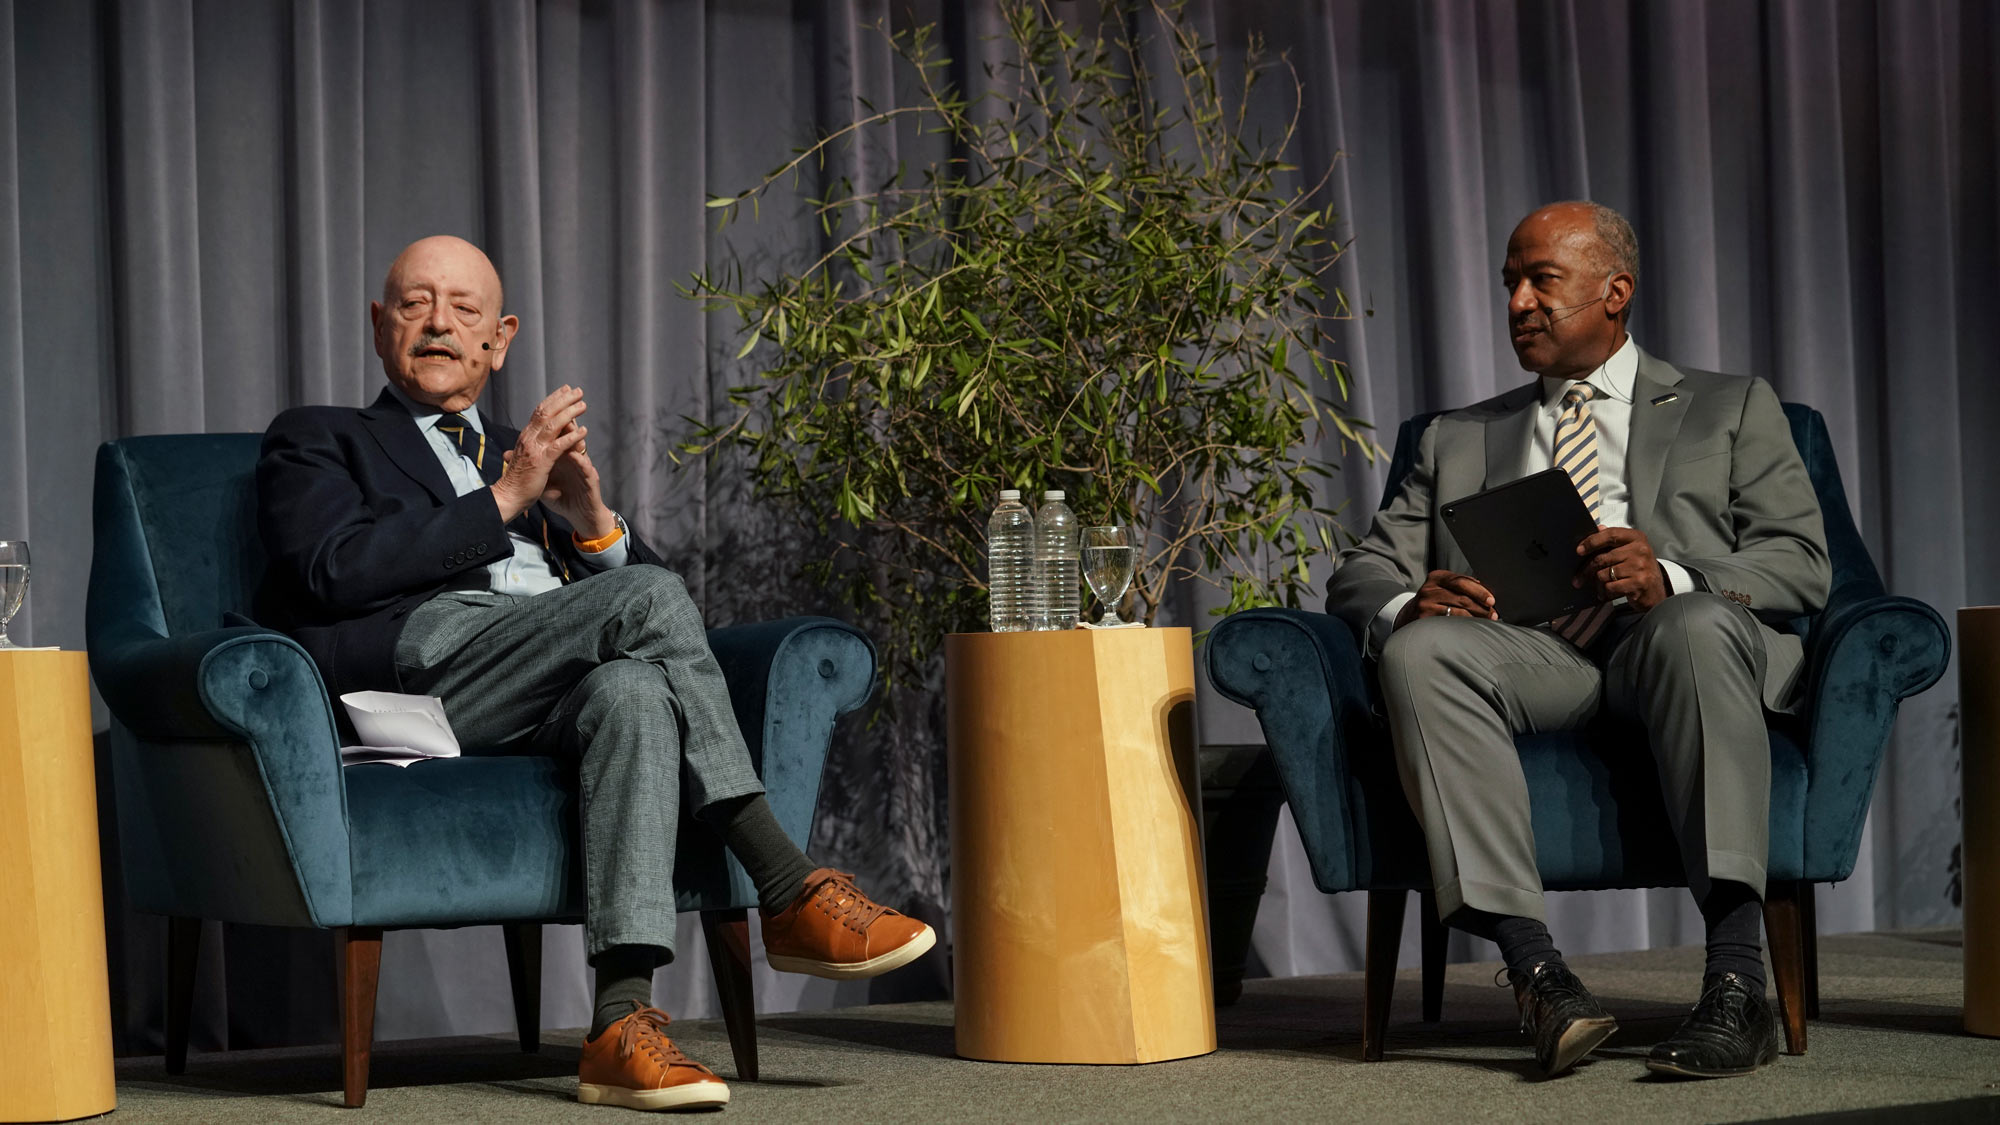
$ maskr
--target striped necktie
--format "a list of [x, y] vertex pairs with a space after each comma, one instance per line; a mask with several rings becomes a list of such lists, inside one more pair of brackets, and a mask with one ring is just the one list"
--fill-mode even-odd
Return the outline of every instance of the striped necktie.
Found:
[[[1602, 499], [1599, 484], [1598, 430], [1589, 403], [1599, 392], [1590, 383], [1578, 383], [1565, 393], [1555, 432], [1553, 465], [1568, 473], [1593, 520], [1601, 524]], [[1550, 621], [1547, 627], [1579, 648], [1587, 647], [1611, 617], [1616, 607], [1607, 601]]]
[[444, 413], [439, 419], [436, 425], [437, 430], [451, 438], [462, 455], [472, 459], [484, 478], [485, 435], [473, 427], [465, 417], [457, 413]]

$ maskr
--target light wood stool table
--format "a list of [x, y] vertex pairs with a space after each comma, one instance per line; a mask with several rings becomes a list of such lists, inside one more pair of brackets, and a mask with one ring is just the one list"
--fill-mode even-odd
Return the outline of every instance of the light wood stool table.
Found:
[[1961, 787], [1964, 990], [1964, 1027], [1969, 1033], [2000, 1037], [2000, 607], [1971, 607], [1957, 611], [1961, 715]]
[[82, 651], [0, 651], [0, 1039], [0, 1122], [67, 1120], [110, 1112], [116, 1108], [87, 659]]
[[1146, 1063], [1210, 1053], [1217, 1046], [1204, 898], [1191, 636], [1185, 628], [952, 635], [946, 641], [956, 1049], [964, 1057], [1005, 1062]]

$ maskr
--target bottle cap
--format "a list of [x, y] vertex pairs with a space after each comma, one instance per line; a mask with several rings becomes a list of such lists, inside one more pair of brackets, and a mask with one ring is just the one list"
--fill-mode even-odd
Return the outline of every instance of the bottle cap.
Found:
[[1016, 489], [1003, 489], [1000, 493], [1000, 497], [1001, 501], [1014, 500], [1020, 499], [1020, 491]]
[[1049, 490], [1044, 493], [1044, 500], [1053, 501], [1057, 501], [1066, 499], [1064, 490]]

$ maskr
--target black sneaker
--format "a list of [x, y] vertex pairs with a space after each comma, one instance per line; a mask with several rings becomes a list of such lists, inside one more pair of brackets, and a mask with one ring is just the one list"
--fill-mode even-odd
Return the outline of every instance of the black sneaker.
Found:
[[1526, 972], [1508, 972], [1520, 1011], [1522, 1031], [1534, 1039], [1536, 1061], [1548, 1078], [1567, 1072], [1576, 1062], [1605, 1041], [1617, 1028], [1616, 1020], [1605, 1012], [1581, 981], [1559, 960], [1542, 961]]
[[1653, 1072], [1686, 1077], [1707, 1078], [1745, 1075], [1775, 1060], [1778, 1053], [1775, 1017], [1762, 989], [1735, 973], [1722, 973], [1704, 978], [1703, 994], [1694, 1009], [1673, 1035], [1654, 1046], [1646, 1063]]

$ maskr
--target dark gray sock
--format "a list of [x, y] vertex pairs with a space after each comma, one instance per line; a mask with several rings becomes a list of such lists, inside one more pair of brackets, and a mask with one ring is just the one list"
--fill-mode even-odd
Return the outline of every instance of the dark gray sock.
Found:
[[611, 1025], [640, 1007], [650, 1006], [652, 1002], [652, 983], [654, 971], [665, 959], [664, 951], [656, 947], [644, 945], [620, 945], [607, 948], [594, 958], [595, 980], [594, 1014], [588, 1038], [595, 1039]]
[[1706, 925], [1706, 976], [1735, 971], [1761, 991], [1766, 981], [1761, 941], [1762, 933], [1761, 900], [1748, 885], [1732, 881], [1715, 881], [1700, 906]]
[[774, 913], [780, 911], [798, 895], [815, 866], [781, 829], [763, 793], [717, 801], [702, 809], [698, 817], [718, 831], [730, 852], [741, 862], [755, 884], [762, 909]]
[[1450, 926], [1497, 943], [1510, 973], [1526, 973], [1542, 962], [1552, 961], [1562, 964], [1562, 957], [1544, 923], [1536, 919], [1495, 914], [1464, 907], [1447, 920]]

